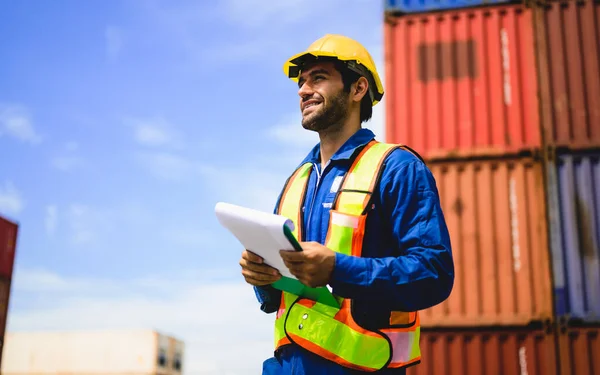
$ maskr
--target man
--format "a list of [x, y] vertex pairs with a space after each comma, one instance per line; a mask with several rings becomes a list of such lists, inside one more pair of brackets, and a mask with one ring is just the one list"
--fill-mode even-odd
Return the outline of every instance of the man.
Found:
[[381, 100], [384, 91], [374, 63], [367, 50], [355, 40], [339, 35], [327, 35], [312, 44], [307, 51], [291, 58], [283, 67], [287, 76], [298, 83], [303, 128], [318, 133], [320, 141], [291, 176], [278, 199], [275, 212], [292, 219], [303, 251], [282, 251], [281, 255], [290, 272], [308, 287], [330, 286], [341, 305], [334, 307], [275, 289], [272, 284], [282, 276], [278, 271], [262, 263], [262, 259], [249, 251], [244, 251], [240, 263], [245, 280], [254, 287], [263, 312], [275, 313], [275, 356], [264, 362], [263, 374], [356, 374], [377, 371], [382, 374], [405, 374], [405, 368], [420, 362], [418, 311], [438, 304], [448, 297], [453, 286], [454, 272], [450, 241], [433, 176], [418, 155], [407, 148], [375, 142], [373, 132], [360, 126], [372, 116], [372, 107]]

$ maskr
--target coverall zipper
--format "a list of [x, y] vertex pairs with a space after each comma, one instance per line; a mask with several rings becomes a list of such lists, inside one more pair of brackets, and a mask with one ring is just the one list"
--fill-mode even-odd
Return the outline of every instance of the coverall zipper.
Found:
[[313, 163], [313, 166], [316, 172], [317, 180], [316, 186], [313, 192], [309, 209], [308, 217], [305, 234], [305, 241], [307, 241], [309, 237], [307, 234], [308, 234], [308, 230], [311, 226], [310, 225], [311, 219], [314, 203], [320, 184], [322, 175], [328, 166], [329, 166], [330, 163], [329, 160], [323, 169], [323, 172], [320, 172], [318, 167], [316, 163]]

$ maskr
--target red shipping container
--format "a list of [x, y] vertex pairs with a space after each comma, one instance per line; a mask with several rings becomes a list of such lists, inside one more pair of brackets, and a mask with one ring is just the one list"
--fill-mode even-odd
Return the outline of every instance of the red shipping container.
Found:
[[11, 280], [4, 278], [0, 278], [0, 365], [2, 361], [2, 356], [6, 327], [8, 312], [9, 301], [11, 284]]
[[18, 230], [18, 225], [0, 216], [0, 277], [12, 278], [14, 263]]
[[436, 180], [445, 217], [449, 228], [455, 265], [455, 285], [447, 301], [421, 312], [421, 323], [425, 327], [494, 325], [519, 325], [552, 319], [553, 309], [552, 277], [547, 230], [546, 209], [544, 195], [543, 164], [529, 158], [430, 163], [429, 166]]
[[559, 336], [560, 367], [562, 375], [596, 375], [600, 374], [600, 325], [595, 326], [581, 327], [562, 327]]
[[504, 5], [397, 17], [387, 16], [384, 28], [386, 74], [386, 138], [388, 142], [408, 144], [427, 159], [486, 154], [504, 154], [530, 150], [541, 146], [541, 133], [538, 110], [536, 68], [532, 11], [521, 5]]
[[537, 329], [504, 329], [495, 331], [466, 330], [436, 331], [421, 331], [421, 363], [407, 369], [407, 375], [533, 375], [558, 375], [555, 345], [556, 339], [555, 333]]
[[584, 148], [600, 146], [600, 26], [600, 3], [591, 0], [581, 1], [549, 1], [546, 6], [536, 9], [536, 41], [539, 59], [539, 78], [541, 110], [545, 142], [559, 147]]

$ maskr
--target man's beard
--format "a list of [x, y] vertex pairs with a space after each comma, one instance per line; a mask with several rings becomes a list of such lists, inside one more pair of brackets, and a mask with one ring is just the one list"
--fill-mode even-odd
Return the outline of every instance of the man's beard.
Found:
[[321, 131], [338, 129], [342, 126], [348, 115], [348, 106], [347, 102], [348, 94], [341, 90], [340, 92], [334, 96], [330, 98], [327, 105], [323, 102], [319, 105], [322, 107], [302, 119], [302, 125], [305, 129], [319, 132]]

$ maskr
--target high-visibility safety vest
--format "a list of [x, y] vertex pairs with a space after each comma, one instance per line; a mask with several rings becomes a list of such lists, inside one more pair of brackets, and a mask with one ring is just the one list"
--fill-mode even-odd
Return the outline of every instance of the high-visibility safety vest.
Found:
[[[421, 356], [419, 344], [420, 334], [419, 312], [391, 311], [388, 325], [375, 330], [370, 330], [358, 325], [352, 315], [352, 300], [336, 296], [340, 304], [339, 309], [282, 291], [282, 297], [275, 321], [275, 344], [276, 350], [287, 344], [294, 343], [315, 354], [349, 368], [370, 372], [386, 368], [400, 368], [419, 363]], [[325, 246], [332, 250], [346, 255], [361, 256], [366, 219], [372, 196], [377, 185], [384, 159], [393, 149], [404, 146], [386, 144], [373, 140], [365, 146], [357, 156], [344, 178], [330, 211], [330, 220]], [[302, 238], [302, 205], [312, 165], [309, 161], [300, 166], [290, 177], [286, 183], [277, 209], [278, 213], [294, 221], [294, 234], [298, 239]]]

